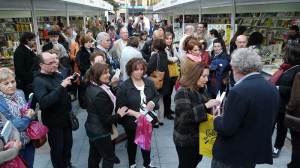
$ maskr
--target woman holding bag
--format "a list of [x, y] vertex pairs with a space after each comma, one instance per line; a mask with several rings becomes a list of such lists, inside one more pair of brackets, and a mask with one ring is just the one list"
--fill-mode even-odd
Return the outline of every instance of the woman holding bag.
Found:
[[27, 134], [26, 130], [29, 126], [35, 113], [32, 109], [26, 109], [26, 102], [23, 91], [16, 89], [15, 75], [10, 69], [6, 68], [0, 68], [0, 107], [1, 115], [6, 119], [11, 121], [13, 125], [17, 128], [20, 133], [20, 138], [22, 145], [22, 149], [20, 150], [20, 154], [25, 160], [29, 164], [29, 168], [33, 168], [35, 149], [28, 135]]
[[176, 148], [177, 153], [179, 160], [179, 164], [178, 168], [196, 168], [198, 164], [202, 159], [202, 155], [199, 154], [199, 124], [207, 119], [206, 113], [209, 113], [211, 108], [217, 106], [221, 103], [214, 99], [210, 99], [207, 94], [206, 88], [206, 84], [208, 80], [209, 68], [206, 64], [202, 63], [197, 63], [188, 70], [182, 76], [180, 80], [181, 87], [176, 94], [174, 99], [175, 103], [175, 116], [173, 138]]
[[167, 54], [168, 58], [168, 63], [169, 77], [168, 83], [170, 87], [167, 93], [163, 98], [165, 112], [164, 115], [167, 119], [173, 120], [175, 118], [171, 115], [175, 113], [171, 109], [171, 97], [175, 83], [179, 75], [179, 55], [174, 45], [173, 44], [174, 35], [170, 32], [166, 32], [165, 34], [165, 38], [166, 46], [165, 50]]
[[[136, 120], [139, 116], [144, 114], [148, 111], [152, 111], [158, 108], [158, 102], [159, 96], [156, 90], [152, 81], [148, 79], [143, 77], [147, 69], [146, 64], [143, 58], [133, 58], [126, 64], [126, 70], [127, 74], [130, 78], [126, 80], [122, 83], [117, 91], [117, 98], [116, 109], [128, 107], [128, 114], [119, 121], [123, 126], [127, 135], [128, 140], [127, 153], [128, 153], [129, 165], [130, 168], [136, 168], [136, 163], [135, 161], [137, 146], [134, 141], [135, 141], [135, 137], [137, 126]], [[150, 155], [150, 149], [149, 151], [141, 149], [142, 155], [144, 161], [143, 164], [144, 168], [154, 168], [151, 164]]]
[[112, 168], [114, 164], [118, 164], [120, 162], [115, 153], [111, 135], [113, 132], [112, 128], [115, 123], [125, 115], [128, 110], [129, 109], [125, 106], [121, 108], [117, 108], [117, 113], [113, 114], [115, 108], [116, 98], [110, 89], [108, 85], [110, 83], [110, 79], [109, 68], [107, 64], [95, 63], [90, 69], [87, 78], [89, 82], [86, 91], [86, 99], [88, 116], [85, 125], [86, 132], [89, 139], [90, 146], [88, 164], [88, 168], [99, 168], [99, 164], [102, 157], [103, 159], [102, 168]]
[[159, 124], [157, 124], [153, 127], [158, 128], [160, 124], [161, 125], [163, 125], [164, 113], [164, 106], [163, 97], [167, 95], [169, 92], [171, 86], [170, 86], [169, 82], [170, 78], [169, 79], [168, 62], [168, 57], [166, 51], [165, 53], [166, 44], [164, 39], [154, 39], [152, 45], [153, 52], [151, 54], [150, 61], [149, 59], [147, 70], [147, 75], [150, 76], [155, 71], [159, 71], [164, 73], [163, 78], [163, 82], [162, 86], [158, 91], [160, 95], [159, 102], [158, 116]]

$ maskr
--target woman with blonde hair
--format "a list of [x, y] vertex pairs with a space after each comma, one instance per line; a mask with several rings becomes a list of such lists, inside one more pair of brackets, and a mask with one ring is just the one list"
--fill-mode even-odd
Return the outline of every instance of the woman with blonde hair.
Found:
[[35, 149], [28, 135], [27, 134], [26, 130], [33, 119], [35, 112], [31, 109], [26, 109], [26, 102], [24, 94], [22, 90], [17, 90], [16, 85], [15, 76], [14, 72], [7, 68], [0, 68], [0, 107], [1, 117], [12, 122], [13, 126], [17, 128], [20, 133], [20, 139], [23, 147], [20, 151], [20, 155], [24, 158], [29, 165], [29, 168], [33, 168], [34, 157], [35, 153]]

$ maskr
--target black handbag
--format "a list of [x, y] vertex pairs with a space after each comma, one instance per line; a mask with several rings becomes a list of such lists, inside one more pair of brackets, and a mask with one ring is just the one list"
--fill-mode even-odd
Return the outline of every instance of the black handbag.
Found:
[[145, 117], [146, 117], [148, 121], [152, 123], [152, 125], [154, 125], [158, 122], [158, 118], [156, 113], [153, 111], [147, 111], [145, 115]]
[[75, 131], [79, 128], [79, 123], [78, 119], [74, 113], [72, 112], [69, 113], [70, 117], [71, 128], [74, 132]]
[[300, 132], [300, 118], [293, 116], [287, 113], [286, 112], [284, 120], [284, 124], [286, 127], [298, 132]]

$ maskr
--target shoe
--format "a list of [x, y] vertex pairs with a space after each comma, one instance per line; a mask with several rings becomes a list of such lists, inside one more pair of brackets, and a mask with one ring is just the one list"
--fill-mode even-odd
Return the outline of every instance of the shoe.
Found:
[[136, 164], [132, 164], [134, 165], [130, 165], [129, 168], [136, 168]]
[[176, 113], [172, 110], [170, 110], [169, 112], [170, 114], [174, 114]]
[[165, 117], [170, 120], [174, 120], [174, 117], [170, 114]]
[[280, 154], [281, 151], [282, 150], [274, 147], [273, 149], [273, 153], [272, 154], [273, 158], [278, 158]]
[[143, 168], [158, 168], [154, 166], [150, 163], [149, 165], [145, 167], [144, 165]]
[[163, 122], [159, 122], [159, 126], [163, 126], [165, 124]]
[[155, 124], [154, 123], [153, 128], [159, 128], [159, 124], [157, 124], [159, 123]]

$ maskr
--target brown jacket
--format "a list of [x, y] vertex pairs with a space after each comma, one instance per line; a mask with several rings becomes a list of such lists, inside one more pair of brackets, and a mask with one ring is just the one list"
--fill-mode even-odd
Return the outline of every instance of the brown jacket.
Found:
[[[291, 93], [291, 96], [288, 104], [286, 110], [287, 113], [300, 119], [300, 72], [298, 73], [297, 73], [294, 79], [293, 85]], [[300, 125], [300, 123], [296, 124], [298, 125], [297, 128], [295, 129], [300, 130], [300, 127], [298, 128]]]

